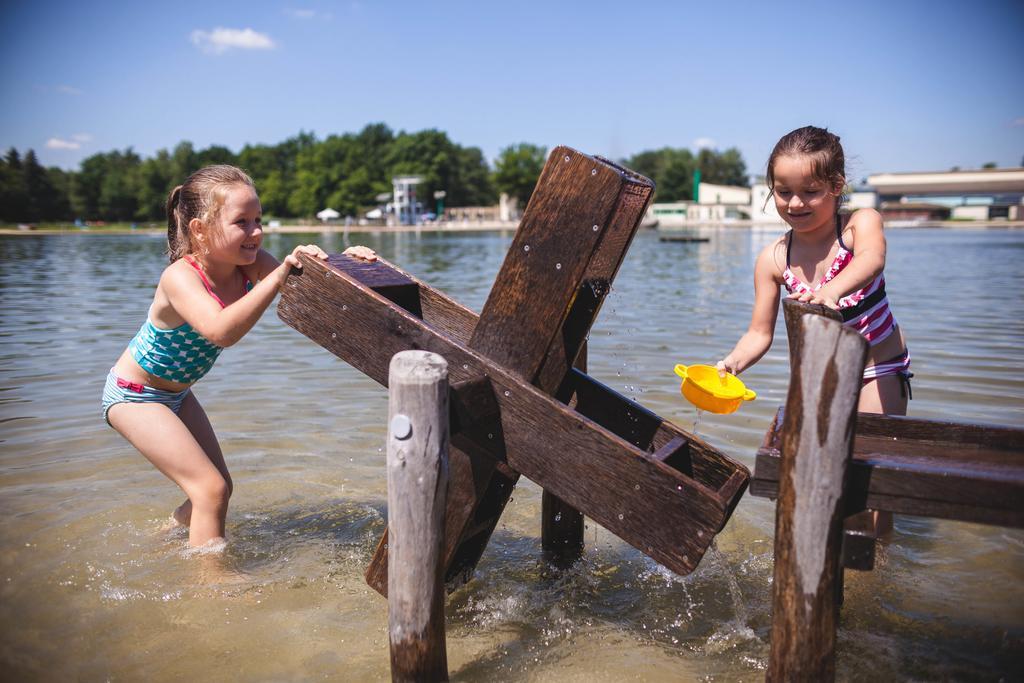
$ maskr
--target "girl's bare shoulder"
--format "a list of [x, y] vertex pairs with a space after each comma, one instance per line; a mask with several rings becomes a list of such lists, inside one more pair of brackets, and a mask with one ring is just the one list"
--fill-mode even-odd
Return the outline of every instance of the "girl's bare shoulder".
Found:
[[883, 222], [881, 214], [877, 210], [870, 208], [861, 208], [852, 213], [843, 231], [843, 240], [847, 247], [852, 249], [857, 238], [858, 234], [869, 239], [882, 233], [883, 229]]
[[775, 279], [781, 281], [783, 272], [786, 266], [786, 241], [787, 233], [784, 233], [766, 245], [759, 254], [756, 262], [755, 269], [764, 273], [769, 274]]

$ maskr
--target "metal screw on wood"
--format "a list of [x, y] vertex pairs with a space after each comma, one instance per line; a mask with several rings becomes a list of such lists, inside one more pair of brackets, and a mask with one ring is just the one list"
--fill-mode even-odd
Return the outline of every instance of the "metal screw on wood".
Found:
[[412, 434], [412, 426], [411, 422], [407, 416], [400, 414], [396, 414], [391, 421], [390, 428], [393, 437], [399, 440], [407, 440]]

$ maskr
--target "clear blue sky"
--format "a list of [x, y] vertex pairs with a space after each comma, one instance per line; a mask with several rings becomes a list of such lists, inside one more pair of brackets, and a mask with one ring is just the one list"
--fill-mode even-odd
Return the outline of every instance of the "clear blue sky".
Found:
[[238, 152], [247, 143], [275, 144], [305, 129], [322, 138], [381, 121], [398, 130], [442, 129], [458, 144], [479, 146], [490, 160], [507, 144], [523, 141], [549, 146], [564, 144], [615, 159], [660, 146], [739, 148], [751, 173], [760, 172], [773, 143], [786, 131], [811, 122], [841, 134], [853, 180], [877, 172], [979, 167], [986, 162], [1018, 167], [1024, 154], [1024, 1], [1005, 1], [727, 2], [486, 2], [264, 1], [98, 2], [4, 1], [0, 16], [0, 146], [35, 150], [44, 164], [72, 168], [91, 153], [132, 147], [144, 157], [188, 139], [198, 148], [220, 143]]

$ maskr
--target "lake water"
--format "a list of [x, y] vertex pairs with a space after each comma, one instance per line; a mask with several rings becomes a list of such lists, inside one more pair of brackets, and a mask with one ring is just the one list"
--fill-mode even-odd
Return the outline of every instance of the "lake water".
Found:
[[[143, 320], [164, 260], [159, 235], [0, 236], [0, 625], [0, 669], [4, 680], [389, 680], [386, 601], [366, 586], [361, 575], [386, 524], [385, 442], [386, 391], [281, 322], [272, 309], [195, 389], [219, 435], [236, 486], [228, 521], [229, 546], [219, 562], [188, 552], [185, 531], [165, 529], [166, 519], [183, 495], [101, 420], [99, 401], [105, 374]], [[747, 495], [694, 574], [678, 577], [589, 521], [584, 560], [560, 573], [540, 559], [540, 488], [523, 479], [473, 579], [447, 599], [448, 660], [453, 681], [763, 680], [769, 648], [774, 503]], [[1024, 672], [1024, 531], [901, 516], [872, 573], [849, 572], [838, 645], [838, 680], [1011, 680]], [[912, 416], [1024, 426], [1024, 230], [889, 230], [888, 289], [914, 357]], [[592, 332], [590, 374], [687, 429], [693, 428], [698, 415], [679, 395], [673, 364], [713, 362], [729, 350], [749, 322], [754, 255], [778, 230], [709, 230], [710, 243], [661, 243], [653, 233], [639, 233]], [[331, 252], [359, 242], [479, 311], [512, 239], [511, 233], [424, 234], [268, 235], [264, 246], [281, 256], [299, 242], [315, 241]], [[703, 415], [697, 428], [700, 435], [750, 468], [769, 419], [785, 398], [789, 371], [782, 323], [773, 350], [743, 377], [760, 397], [729, 416]]]

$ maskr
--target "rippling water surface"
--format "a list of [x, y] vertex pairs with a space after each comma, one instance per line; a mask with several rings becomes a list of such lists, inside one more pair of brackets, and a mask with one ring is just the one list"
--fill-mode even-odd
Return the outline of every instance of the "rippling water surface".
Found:
[[[164, 261], [159, 236], [0, 236], [0, 629], [0, 667], [8, 680], [388, 680], [387, 603], [365, 585], [361, 575], [385, 526], [384, 442], [386, 391], [285, 325], [270, 311], [195, 389], [218, 433], [236, 485], [228, 522], [229, 544], [222, 559], [188, 553], [185, 532], [166, 529], [166, 519], [183, 496], [100, 419], [99, 400], [105, 374], [143, 320]], [[454, 681], [762, 680], [769, 649], [774, 504], [748, 495], [697, 571], [685, 578], [672, 574], [594, 524], [587, 523], [585, 559], [567, 572], [557, 572], [540, 559], [540, 489], [522, 479], [473, 581], [451, 594], [447, 607], [448, 659]], [[1024, 532], [902, 516], [873, 573], [848, 573], [838, 650], [839, 680], [1010, 680], [1024, 672]], [[887, 288], [914, 357], [913, 416], [1023, 425], [1024, 406], [1024, 231], [919, 229], [890, 231]], [[754, 256], [778, 231], [709, 230], [710, 243], [660, 243], [652, 233], [638, 234], [590, 338], [590, 374], [689, 430], [698, 422], [695, 410], [679, 396], [673, 364], [712, 362], [729, 350], [749, 321]], [[317, 241], [330, 252], [360, 242], [479, 311], [511, 240], [511, 233], [270, 236], [265, 246], [280, 256], [298, 242]], [[789, 374], [782, 324], [773, 350], [743, 377], [760, 397], [731, 416], [702, 416], [696, 431], [749, 468], [772, 413], [784, 400]]]

